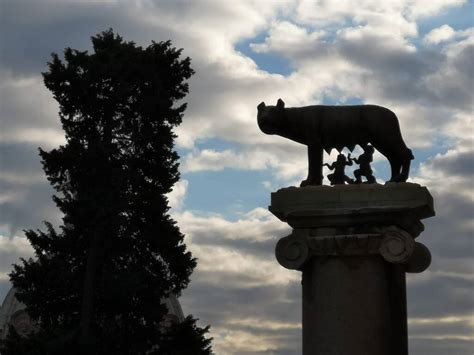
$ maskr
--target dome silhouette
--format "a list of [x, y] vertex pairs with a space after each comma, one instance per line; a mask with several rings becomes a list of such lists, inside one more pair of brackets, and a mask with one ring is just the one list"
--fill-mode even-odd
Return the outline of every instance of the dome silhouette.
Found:
[[[0, 340], [5, 339], [8, 333], [9, 325], [12, 325], [20, 335], [26, 335], [37, 328], [37, 324], [32, 320], [26, 311], [26, 306], [16, 298], [16, 291], [14, 287], [11, 287], [0, 307]], [[168, 298], [164, 300], [164, 302], [168, 310], [168, 314], [164, 318], [164, 322], [165, 326], [176, 322], [182, 322], [185, 318], [180, 304], [175, 294], [170, 294]]]

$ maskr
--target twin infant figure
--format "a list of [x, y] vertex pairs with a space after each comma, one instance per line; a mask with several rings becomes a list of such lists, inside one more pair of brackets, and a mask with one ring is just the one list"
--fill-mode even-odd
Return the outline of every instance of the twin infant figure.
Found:
[[[362, 147], [364, 151], [358, 158], [351, 158], [350, 152], [347, 157], [341, 153], [338, 156], [336, 161], [330, 165], [326, 163], [324, 165], [328, 167], [331, 170], [335, 172], [327, 176], [331, 184], [332, 185], [348, 183], [351, 184], [357, 184], [362, 183], [362, 176], [365, 176], [367, 183], [373, 183], [377, 182], [373, 174], [370, 164], [373, 161], [374, 147], [368, 144]], [[355, 180], [345, 175], [345, 166], [352, 166], [353, 161], [360, 166], [354, 172]]]

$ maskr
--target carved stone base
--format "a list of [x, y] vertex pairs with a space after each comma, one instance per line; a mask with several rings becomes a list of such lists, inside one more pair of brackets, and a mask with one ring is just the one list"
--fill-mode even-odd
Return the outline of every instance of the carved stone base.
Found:
[[429, 266], [432, 257], [427, 248], [414, 240], [425, 229], [420, 220], [434, 215], [432, 198], [426, 188], [410, 183], [391, 183], [384, 185], [377, 184], [325, 186], [310, 186], [302, 188], [286, 188], [272, 194], [271, 212], [294, 228], [290, 235], [281, 239], [276, 246], [276, 258], [283, 267], [303, 271], [303, 355], [319, 354], [362, 355], [370, 354], [403, 355], [408, 354], [405, 276], [405, 272], [421, 272]]

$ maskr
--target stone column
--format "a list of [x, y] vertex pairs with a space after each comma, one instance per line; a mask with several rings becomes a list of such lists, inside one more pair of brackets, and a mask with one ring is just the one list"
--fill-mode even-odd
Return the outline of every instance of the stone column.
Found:
[[385, 185], [374, 184], [294, 187], [282, 189], [272, 194], [270, 211], [281, 220], [288, 223], [293, 229], [291, 234], [279, 240], [276, 247], [276, 257], [279, 263], [286, 268], [302, 271], [303, 303], [303, 355], [408, 355], [405, 272], [423, 272], [431, 263], [431, 255], [424, 245], [415, 241], [424, 228], [420, 220], [434, 215], [433, 200], [426, 187], [410, 183], [389, 183]]

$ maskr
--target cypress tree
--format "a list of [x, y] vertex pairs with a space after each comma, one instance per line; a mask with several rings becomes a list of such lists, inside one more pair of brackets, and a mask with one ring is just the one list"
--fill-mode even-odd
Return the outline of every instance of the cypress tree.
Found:
[[26, 235], [35, 250], [35, 259], [21, 260], [10, 275], [19, 300], [26, 304], [28, 314], [39, 323], [39, 330], [26, 338], [19, 337], [13, 330], [4, 346], [4, 354], [15, 353], [15, 349], [36, 354], [175, 354], [169, 344], [181, 344], [180, 354], [211, 354], [210, 340], [205, 338], [209, 327], [199, 328], [191, 316], [181, 324], [163, 326], [163, 318], [168, 311], [162, 301], [172, 292], [178, 294], [187, 286], [196, 262], [184, 244], [183, 235], [169, 213], [167, 195], [179, 178], [178, 156], [174, 148], [174, 128], [181, 123], [186, 104], [181, 102], [188, 92], [187, 80], [194, 73], [190, 66], [190, 58], [181, 58], [182, 50], [174, 48], [170, 41], [154, 43], [145, 48], [124, 40], [110, 29], [92, 37], [93, 53], [65, 48], [63, 60], [54, 52], [47, 72], [43, 73], [44, 82], [59, 104], [59, 114], [67, 143], [50, 151], [40, 150], [43, 167], [49, 181], [58, 193], [52, 198], [65, 217], [59, 231], [46, 221], [46, 230], [27, 230]]

